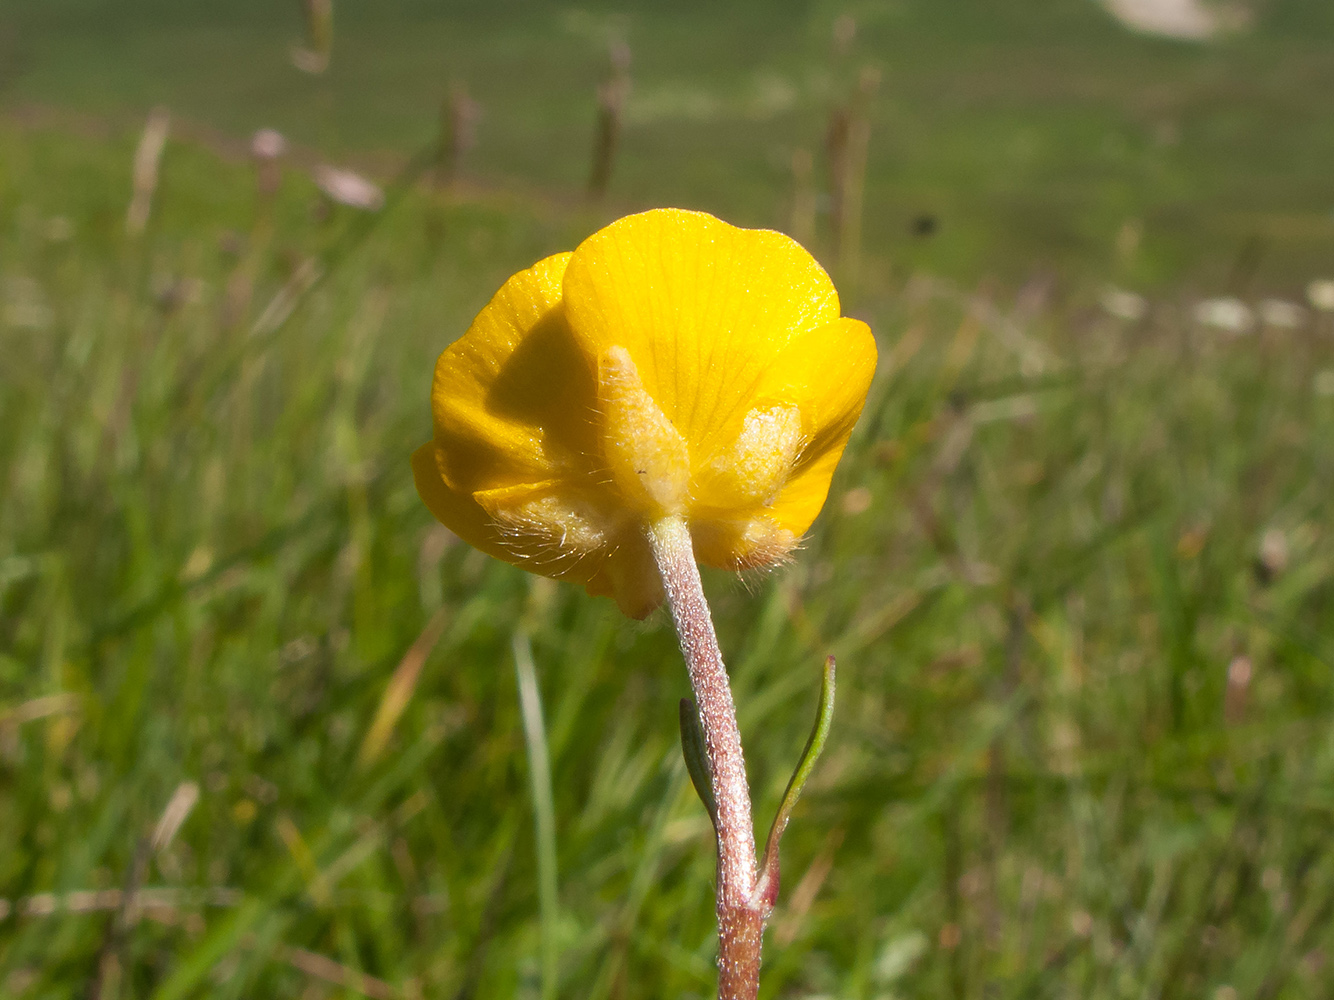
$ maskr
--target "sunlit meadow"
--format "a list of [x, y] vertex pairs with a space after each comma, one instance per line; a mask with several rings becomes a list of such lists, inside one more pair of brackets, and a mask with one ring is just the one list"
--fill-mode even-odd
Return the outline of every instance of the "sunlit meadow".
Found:
[[[1314, 7], [1275, 2], [1250, 34], [1210, 49], [1139, 38], [1052, 1], [1077, 46], [1056, 61], [1083, 84], [1051, 115], [1021, 78], [992, 103], [933, 85], [929, 62], [968, 61], [940, 39], [968, 35], [966, 17], [866, 6], [845, 56], [829, 40], [842, 9], [803, 7], [769, 23], [772, 113], [753, 112], [754, 65], [735, 80], [694, 64], [690, 37], [651, 12], [573, 14], [504, 31], [478, 13], [454, 26], [491, 47], [495, 76], [468, 62], [483, 118], [455, 179], [441, 181], [435, 139], [448, 78], [437, 65], [419, 114], [405, 125], [366, 109], [399, 80], [356, 98], [340, 87], [339, 43], [371, 65], [382, 36], [344, 24], [322, 92], [247, 112], [244, 93], [213, 95], [183, 67], [159, 67], [164, 93], [149, 94], [129, 63], [97, 89], [69, 69], [79, 40], [31, 33], [77, 3], [15, 18], [29, 68], [5, 85], [0, 123], [0, 995], [7, 997], [542, 997], [544, 942], [554, 944], [560, 998], [710, 997], [715, 985], [712, 830], [680, 758], [676, 702], [689, 691], [668, 619], [627, 622], [612, 604], [488, 559], [437, 526], [414, 491], [408, 457], [428, 433], [431, 366], [507, 276], [635, 208], [681, 202], [751, 225], [801, 228], [879, 344], [879, 371], [825, 508], [789, 566], [761, 574], [704, 574], [738, 704], [758, 818], [772, 816], [812, 720], [825, 653], [840, 661], [835, 729], [784, 840], [782, 896], [766, 937], [762, 998], [1319, 998], [1334, 992], [1334, 686], [1334, 314], [1325, 159], [1332, 122], [1292, 80], [1328, 81], [1329, 20]], [[887, 60], [870, 104], [864, 223], [855, 255], [837, 240], [824, 147], [827, 108], [860, 86], [859, 69], [925, 38], [919, 62]], [[624, 26], [637, 57], [616, 170], [602, 202], [586, 198], [607, 24]], [[549, 816], [535, 800], [517, 676], [537, 678], [554, 796]], [[971, 42], [976, 83], [1049, 35], [1018, 14], [992, 17], [993, 43]], [[145, 119], [160, 100], [173, 111], [141, 230], [127, 224]], [[321, 195], [312, 167], [348, 161], [378, 181], [385, 204], [368, 212]], [[270, 38], [273, 78], [319, 87], [288, 62], [297, 19], [224, 32], [221, 49]], [[249, 154], [250, 130], [276, 124], [294, 140], [271, 177]], [[981, 122], [1011, 143], [989, 176], [963, 125]], [[557, 56], [522, 87], [506, 60], [547, 38]], [[554, 851], [557, 907], [540, 907], [539, 857]], [[746, 34], [745, 11], [720, 18], [716, 46]], [[559, 113], [536, 114], [545, 77]], [[164, 22], [185, 50], [193, 28]]]

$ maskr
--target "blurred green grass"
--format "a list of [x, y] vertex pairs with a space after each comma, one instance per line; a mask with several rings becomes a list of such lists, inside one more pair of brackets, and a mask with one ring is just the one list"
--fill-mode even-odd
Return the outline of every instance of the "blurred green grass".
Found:
[[[666, 622], [624, 622], [610, 605], [483, 558], [435, 527], [413, 493], [406, 457], [427, 431], [426, 395], [433, 358], [507, 274], [596, 226], [589, 210], [450, 199], [413, 186], [367, 230], [352, 215], [314, 213], [312, 183], [290, 171], [274, 206], [261, 211], [249, 171], [190, 143], [169, 144], [149, 231], [133, 240], [122, 231], [132, 144], [7, 128], [0, 179], [3, 386], [0, 401], [0, 815], [10, 836], [0, 839], [0, 983], [7, 996], [82, 996], [99, 964], [124, 996], [538, 996], [540, 968], [537, 852], [512, 649], [515, 628], [530, 634], [548, 722], [559, 876], [560, 996], [710, 996], [713, 930], [708, 822], [679, 761], [674, 707], [687, 682]], [[1180, 299], [1164, 298], [1140, 324], [1117, 322], [1089, 306], [1094, 288], [969, 292], [923, 273], [901, 286], [875, 280], [847, 302], [881, 337], [883, 368], [827, 510], [792, 567], [738, 584], [716, 573], [707, 580], [733, 671], [761, 822], [774, 808], [810, 720], [823, 653], [840, 655], [840, 704], [833, 737], [785, 845], [786, 890], [769, 937], [765, 997], [1141, 995], [1319, 997], [1331, 988], [1330, 690], [1334, 343], [1327, 326], [1230, 338], [1193, 326]], [[356, 761], [392, 670], [440, 608], [444, 626], [386, 751], [365, 768]], [[310, 259], [327, 261], [326, 275], [276, 330], [254, 332], [254, 320]], [[198, 782], [201, 799], [167, 848], [141, 848], [180, 783]], [[140, 856], [148, 904], [116, 934], [115, 911], [83, 894], [122, 887]]]
[[[0, 15], [0, 38], [10, 69], [0, 77], [0, 101], [13, 109], [59, 106], [128, 123], [156, 103], [237, 136], [270, 125], [332, 157], [405, 153], [431, 142], [450, 81], [465, 81], [484, 109], [468, 175], [487, 184], [578, 194], [587, 175], [596, 85], [606, 71], [606, 39], [624, 36], [632, 48], [634, 87], [612, 192], [623, 209], [673, 203], [713, 211], [752, 225], [787, 225], [793, 150], [821, 150], [831, 108], [844, 100], [863, 65], [884, 74], [872, 116], [866, 238], [905, 275], [920, 266], [970, 284], [990, 274], [1016, 284], [1041, 268], [1160, 289], [1188, 282], [1204, 293], [1293, 292], [1327, 265], [1334, 248], [1334, 200], [1327, 173], [1334, 156], [1334, 21], [1325, 0], [1264, 0], [1253, 31], [1207, 46], [1135, 36], [1121, 28], [1091, 0], [761, 2], [553, 6], [518, 2], [429, 4], [414, 0], [338, 5], [336, 53], [327, 76], [311, 77], [292, 70], [287, 48], [302, 35], [298, 4], [145, 0], [132, 6], [89, 0], [12, 0]], [[844, 56], [835, 56], [830, 25], [844, 13], [857, 18], [857, 36]], [[1126, 222], [1143, 227], [1140, 251], [1123, 260], [1111, 251]], [[914, 237], [913, 222], [926, 214], [940, 222], [932, 239]]]
[[[48, 45], [7, 93], [127, 116], [102, 133], [0, 123], [0, 831], [0, 996], [84, 997], [99, 969], [114, 996], [540, 996], [543, 932], [556, 936], [562, 997], [711, 996], [713, 932], [709, 824], [678, 759], [675, 704], [688, 685], [667, 622], [627, 623], [609, 605], [485, 559], [434, 526], [413, 492], [406, 457], [426, 434], [432, 361], [510, 272], [575, 243], [619, 207], [679, 198], [743, 222], [782, 223], [785, 179], [765, 144], [819, 139], [823, 97], [767, 122], [654, 120], [629, 133], [614, 206], [579, 204], [598, 50], [576, 31], [496, 30], [510, 8], [415, 21], [394, 50], [405, 89], [443, 52], [470, 53], [489, 118], [464, 197], [407, 185], [380, 217], [317, 212], [313, 184], [294, 169], [266, 210], [248, 169], [191, 140], [169, 142], [147, 233], [124, 234], [135, 134], [124, 109], [159, 100], [244, 135], [260, 92], [227, 91], [197, 60], [212, 45], [220, 68], [268, 50], [275, 122], [315, 148], [353, 157], [426, 144], [438, 92], [386, 115], [396, 85], [356, 79], [356, 62], [387, 72], [349, 12], [329, 82], [297, 82], [259, 4], [227, 10], [237, 37], [201, 31], [191, 7], [143, 6], [137, 13], [72, 2], [20, 10], [23, 35]], [[760, 824], [772, 814], [811, 720], [824, 653], [840, 656], [840, 700], [831, 742], [784, 844], [785, 885], [765, 958], [765, 997], [1323, 997], [1331, 993], [1334, 901], [1332, 696], [1334, 339], [1328, 318], [1233, 339], [1192, 322], [1190, 287], [1222, 288], [1251, 213], [1290, 212], [1314, 238], [1267, 254], [1253, 288], [1297, 289], [1325, 266], [1317, 165], [1328, 112], [1292, 79], [1320, 80], [1329, 22], [1314, 6], [1278, 2], [1253, 38], [1202, 51], [1119, 37], [1092, 13], [1056, 3], [1001, 17], [979, 7], [867, 7], [862, 40], [899, 37], [877, 122], [875, 199], [917, 210], [890, 149], [920, 127], [922, 177], [952, 198], [939, 242], [917, 248], [871, 226], [861, 282], [845, 285], [846, 307], [877, 330], [883, 369], [826, 511], [793, 565], [766, 577], [706, 579], [734, 677]], [[1131, 49], [1148, 61], [1141, 92], [1198, 73], [1198, 145], [1187, 122], [1162, 185], [1088, 176], [1105, 122], [1081, 106], [1064, 118], [1040, 109], [1047, 82], [1097, 79], [1115, 105]], [[637, 45], [640, 86], [743, 87], [750, 65], [716, 63], [764, 19], [744, 5], [728, 16], [633, 13], [630, 33], [675, 39], [657, 56]], [[543, 926], [528, 763], [513, 660], [516, 628], [531, 637], [553, 775], [559, 914]], [[392, 673], [431, 622], [444, 625], [383, 755], [357, 761]], [[830, 7], [774, 18], [763, 51], [825, 66]], [[1108, 318], [1095, 303], [1105, 280], [1161, 287], [1142, 322]], [[201, 797], [168, 847], [142, 848], [182, 782], [197, 782]], [[976, 150], [1009, 141], [1035, 127], [1038, 160], [997, 177]], [[324, 275], [277, 328], [256, 322], [312, 261]], [[1143, 257], [1117, 261], [1115, 232], [1136, 211], [1147, 219]], [[118, 917], [114, 903], [141, 862], [143, 911]], [[1169, 216], [1186, 234], [1155, 236], [1148, 204], [1175, 191]], [[1105, 225], [1075, 209], [1109, 189]], [[961, 47], [981, 76], [951, 82]], [[121, 29], [124, 59], [93, 38]], [[1014, 56], [1022, 40], [1064, 62]]]

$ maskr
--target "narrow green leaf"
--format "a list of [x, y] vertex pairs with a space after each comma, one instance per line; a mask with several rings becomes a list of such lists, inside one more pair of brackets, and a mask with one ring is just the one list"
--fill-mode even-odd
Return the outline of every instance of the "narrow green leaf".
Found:
[[680, 727], [683, 753], [690, 778], [695, 790], [706, 807], [716, 830], [717, 826], [717, 807], [713, 795], [710, 771], [703, 732], [696, 703], [690, 699], [681, 699], [679, 707]]
[[810, 775], [826, 741], [832, 721], [835, 691], [835, 658], [829, 655], [824, 664], [821, 693], [815, 723], [795, 770], [789, 782], [770, 830], [755, 892], [755, 898], [767, 913], [771, 910], [776, 900], [779, 886], [779, 843], [803, 788]]
[[541, 957], [541, 995], [544, 1000], [554, 1000], [558, 990], [559, 948], [558, 928], [559, 916], [558, 877], [553, 788], [545, 727], [535, 665], [528, 635], [520, 630], [513, 633], [512, 642], [520, 700], [521, 713], [529, 761], [537, 846]]

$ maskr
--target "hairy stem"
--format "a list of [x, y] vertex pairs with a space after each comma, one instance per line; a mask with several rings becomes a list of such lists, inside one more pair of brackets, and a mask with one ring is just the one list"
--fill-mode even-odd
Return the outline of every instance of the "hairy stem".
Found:
[[719, 928], [719, 1000], [753, 1000], [757, 995], [764, 914], [755, 898], [757, 865], [751, 807], [739, 731], [727, 675], [700, 580], [687, 524], [679, 517], [665, 517], [649, 526], [649, 540], [664, 584], [700, 716], [717, 815], [718, 868], [717, 909]]

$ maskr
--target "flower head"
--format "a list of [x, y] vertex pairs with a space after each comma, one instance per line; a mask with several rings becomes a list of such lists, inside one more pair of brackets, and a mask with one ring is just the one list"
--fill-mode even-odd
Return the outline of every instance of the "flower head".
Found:
[[281, 158], [287, 151], [287, 139], [279, 132], [270, 128], [264, 128], [255, 132], [251, 141], [251, 154], [257, 161], [271, 161]]
[[646, 527], [667, 516], [687, 522], [698, 558], [707, 564], [736, 570], [771, 565], [785, 558], [822, 507], [834, 469], [864, 403], [877, 356], [868, 326], [841, 315], [837, 293], [820, 265], [793, 240], [777, 232], [736, 228], [706, 214], [664, 208], [621, 219], [588, 238], [573, 252], [552, 256], [510, 278], [459, 340], [446, 349], [437, 363], [432, 392], [434, 438], [412, 456], [417, 489], [436, 517], [475, 547], [534, 572], [584, 583], [590, 593], [612, 595], [626, 614], [641, 618], [660, 604], [663, 590], [646, 541]]
[[385, 198], [382, 189], [371, 181], [353, 171], [321, 164], [314, 169], [313, 178], [320, 191], [334, 203], [365, 211], [377, 211], [384, 206]]

